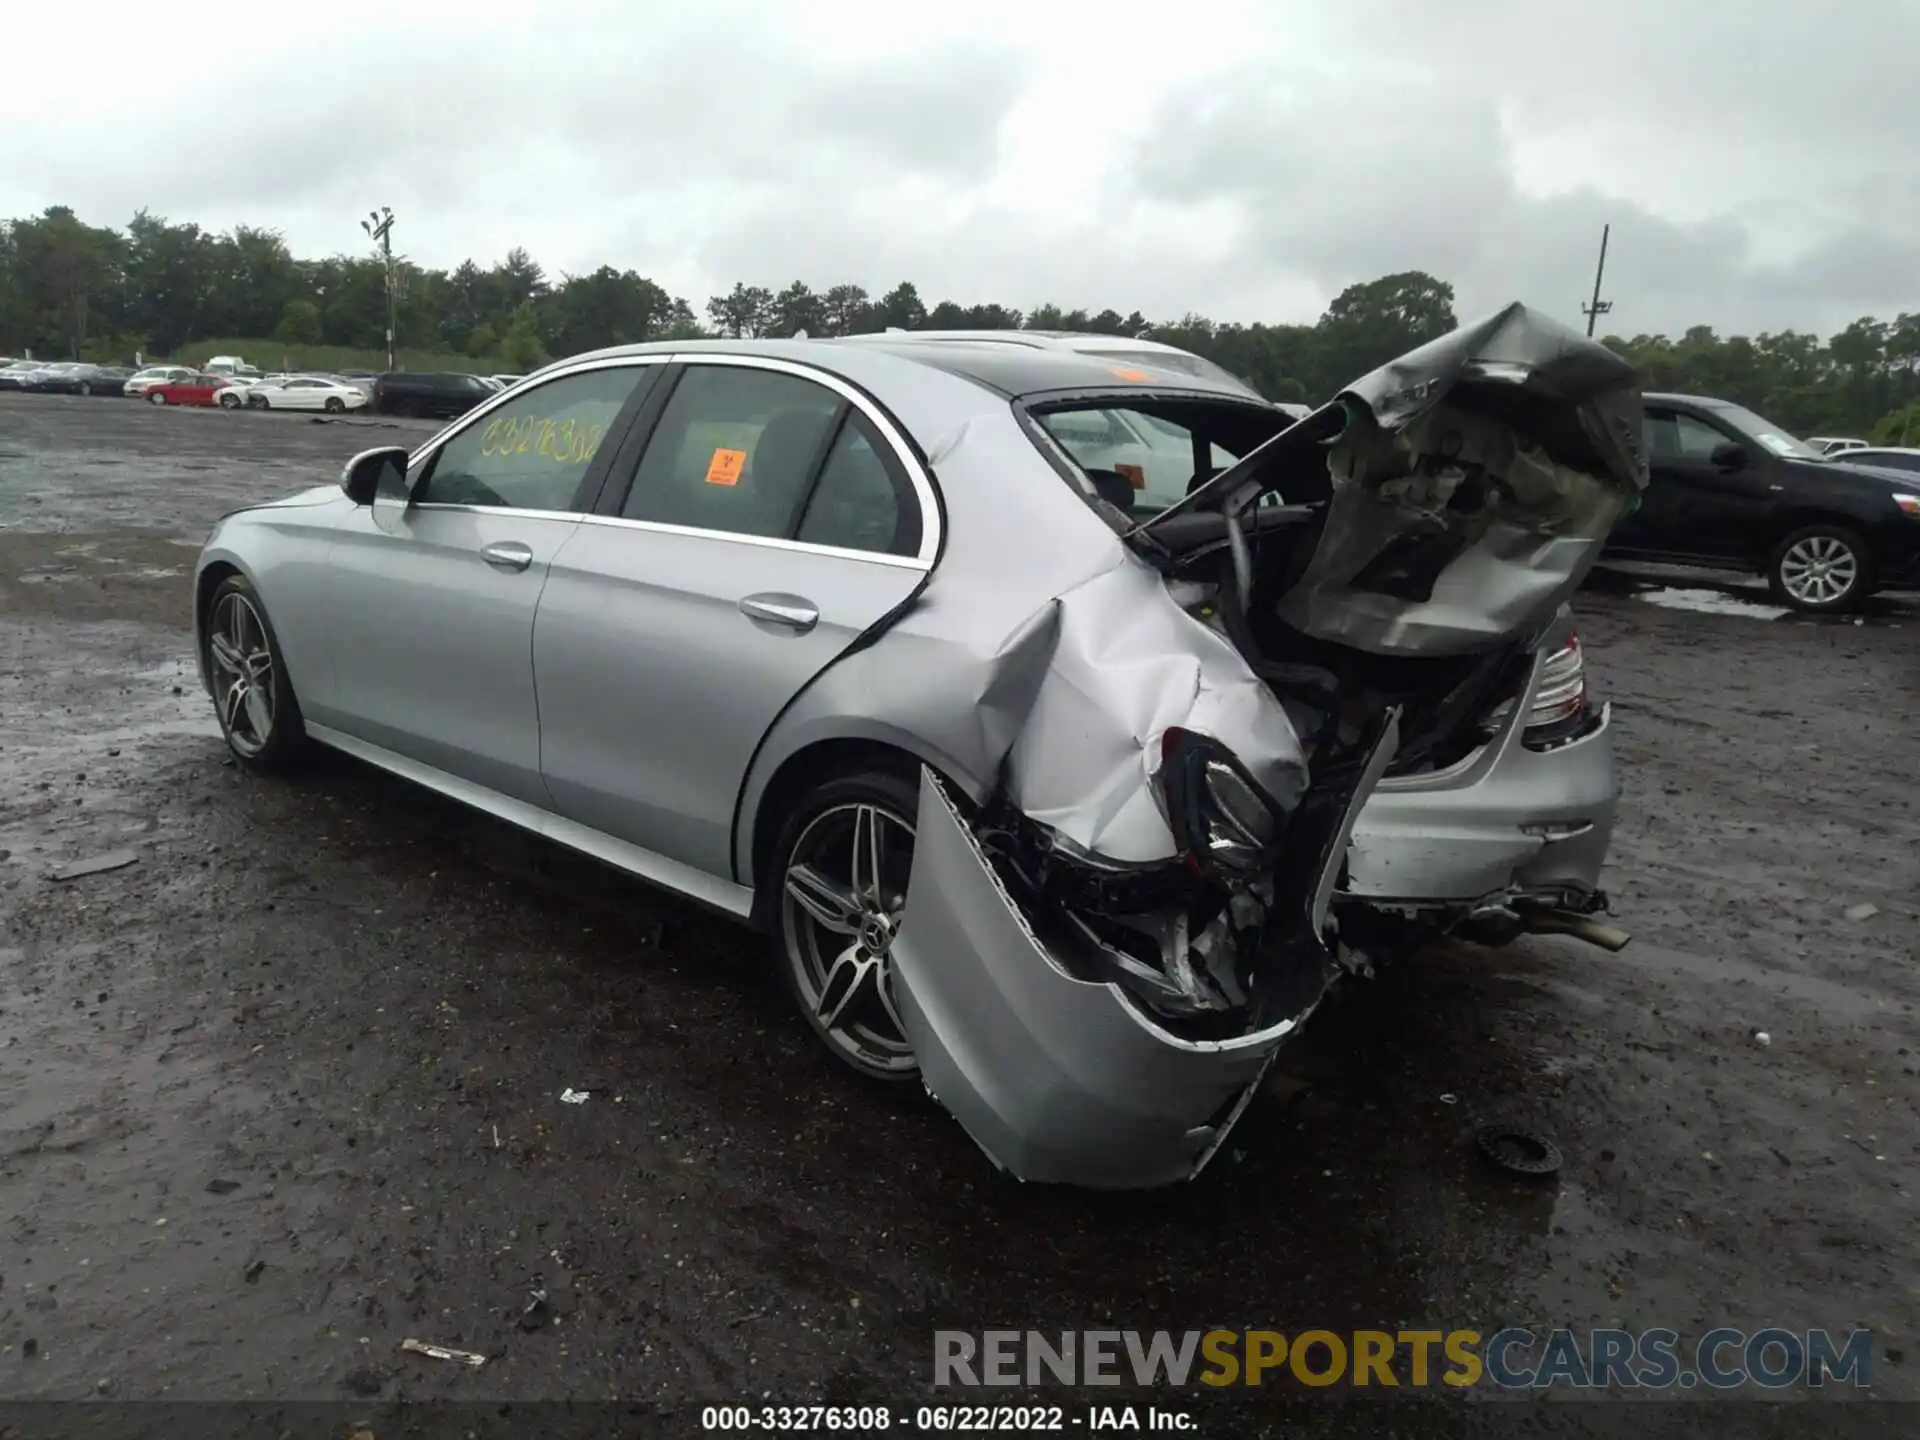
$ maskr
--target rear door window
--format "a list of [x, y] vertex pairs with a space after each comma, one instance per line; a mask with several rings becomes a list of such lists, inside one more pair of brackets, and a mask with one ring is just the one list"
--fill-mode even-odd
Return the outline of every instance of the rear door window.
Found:
[[811, 483], [837, 430], [844, 402], [835, 392], [793, 374], [743, 366], [693, 365], [686, 370], [664, 408], [620, 512], [627, 519], [761, 537], [791, 537], [799, 525]]
[[1183, 498], [1198, 474], [1203, 479], [1231, 465], [1237, 457], [1218, 443], [1204, 443], [1204, 463], [1197, 467], [1193, 430], [1173, 420], [1122, 406], [1046, 413], [1037, 417], [1043, 427], [1088, 473], [1116, 477], [1132, 494], [1134, 509], [1159, 511]]

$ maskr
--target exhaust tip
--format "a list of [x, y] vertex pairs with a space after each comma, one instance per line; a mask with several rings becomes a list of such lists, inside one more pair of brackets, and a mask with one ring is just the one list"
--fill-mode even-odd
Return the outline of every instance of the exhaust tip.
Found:
[[1525, 915], [1524, 928], [1528, 933], [1561, 935], [1581, 940], [1613, 953], [1619, 953], [1631, 942], [1631, 934], [1621, 927], [1603, 922], [1591, 916], [1563, 910], [1534, 910]]

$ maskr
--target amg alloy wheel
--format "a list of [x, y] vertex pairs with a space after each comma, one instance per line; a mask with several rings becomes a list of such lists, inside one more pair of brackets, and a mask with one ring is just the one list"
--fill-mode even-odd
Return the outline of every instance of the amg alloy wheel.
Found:
[[867, 1076], [896, 1082], [914, 1078], [918, 1067], [893, 1000], [891, 947], [899, 930], [912, 863], [914, 790], [898, 776], [874, 772], [833, 781], [815, 791], [790, 823], [779, 853], [779, 928], [788, 983], [807, 1021], [837, 1058]]
[[236, 758], [252, 769], [270, 773], [286, 767], [305, 742], [304, 726], [276, 639], [256, 593], [245, 579], [235, 574], [222, 583], [211, 602], [205, 634], [207, 672], [223, 735]]
[[328, 396], [323, 403], [323, 408], [327, 413], [336, 414], [343, 412], [345, 408], [344, 402], [339, 396]]
[[1850, 608], [1874, 589], [1870, 552], [1861, 537], [1847, 527], [1825, 522], [1803, 527], [1784, 538], [1771, 556], [1768, 573], [1769, 586], [1778, 601], [1803, 612], [1831, 612]]

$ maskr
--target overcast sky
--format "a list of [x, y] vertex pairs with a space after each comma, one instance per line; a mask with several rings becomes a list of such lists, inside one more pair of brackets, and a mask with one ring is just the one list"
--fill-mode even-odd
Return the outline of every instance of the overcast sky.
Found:
[[1519, 298], [1578, 323], [1604, 221], [1613, 224], [1606, 285], [1615, 331], [1837, 329], [1856, 316], [1920, 309], [1920, 176], [1913, 92], [1920, 0], [1610, 0], [1605, 4], [1534, 0], [1191, 0], [1175, 5], [988, 0], [942, 5], [827, 0], [576, 3], [572, 0], [324, 0], [175, 9], [88, 1], [8, 7], [9, 51], [68, 61], [8, 67], [9, 130], [0, 150], [0, 216], [71, 204], [89, 222], [122, 225], [138, 209], [220, 230], [240, 222], [277, 228], [302, 256], [361, 248], [358, 218], [377, 203], [394, 207], [397, 247], [425, 266], [494, 259], [523, 244], [554, 278], [607, 263], [646, 274], [696, 305], [732, 283], [917, 283], [924, 299], [1138, 309], [1150, 316], [1309, 322], [1344, 285], [1399, 269], [1424, 268], [1455, 284], [1462, 317]]

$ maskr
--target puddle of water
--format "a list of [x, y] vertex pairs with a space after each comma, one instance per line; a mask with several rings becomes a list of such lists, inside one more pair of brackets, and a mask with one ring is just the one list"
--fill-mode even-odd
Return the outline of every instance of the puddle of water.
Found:
[[1771, 621], [1777, 620], [1790, 613], [1786, 608], [1746, 601], [1715, 590], [1661, 588], [1642, 593], [1634, 598], [1664, 608]]

